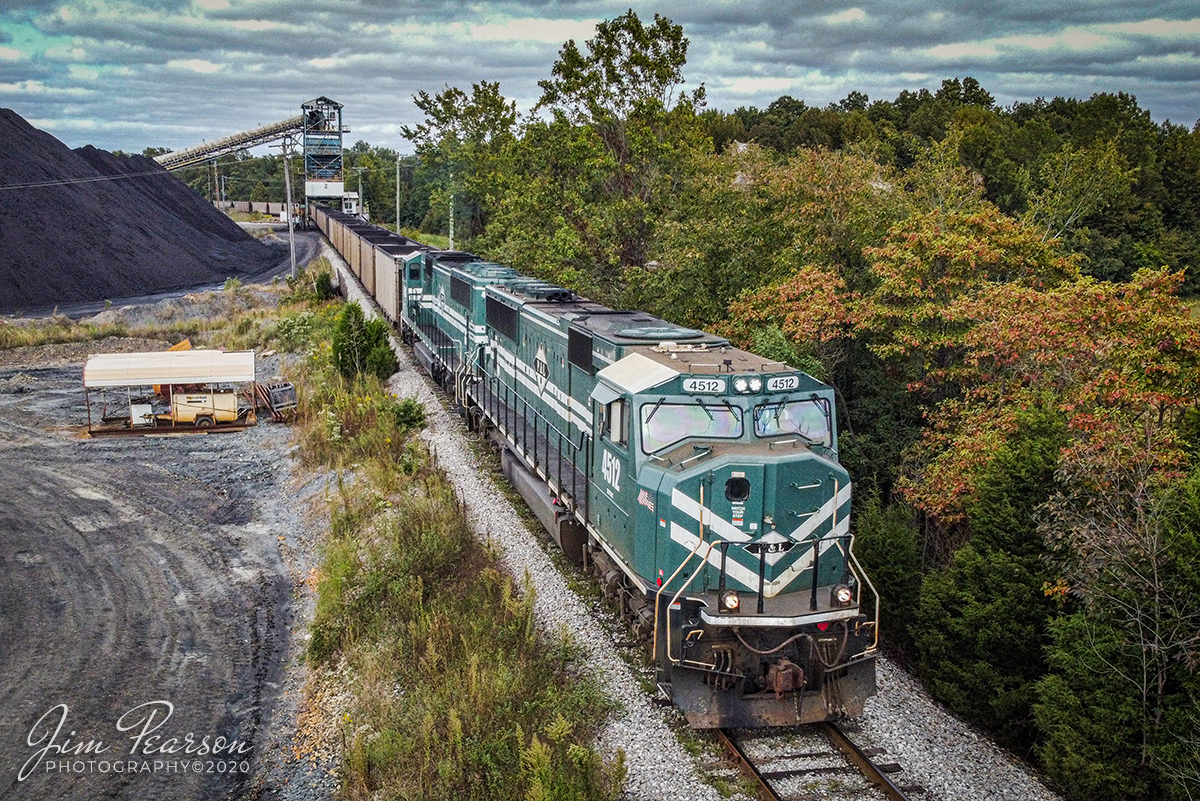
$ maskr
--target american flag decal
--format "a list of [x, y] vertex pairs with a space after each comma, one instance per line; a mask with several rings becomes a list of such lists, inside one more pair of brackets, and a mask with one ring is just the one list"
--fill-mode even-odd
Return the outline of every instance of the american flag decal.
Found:
[[652, 495], [645, 489], [641, 489], [638, 498], [638, 503], [646, 507], [649, 511], [653, 512], [655, 510], [655, 506]]

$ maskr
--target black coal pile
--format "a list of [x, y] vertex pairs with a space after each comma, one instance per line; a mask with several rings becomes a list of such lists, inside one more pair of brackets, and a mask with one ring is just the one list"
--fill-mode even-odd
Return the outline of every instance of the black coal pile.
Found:
[[57, 305], [124, 298], [215, 283], [230, 277], [261, 273], [280, 260], [279, 251], [257, 242], [211, 204], [148, 158], [119, 156], [90, 146], [72, 150], [49, 134], [34, 128], [12, 110], [0, 108], [0, 313], [48, 309]]

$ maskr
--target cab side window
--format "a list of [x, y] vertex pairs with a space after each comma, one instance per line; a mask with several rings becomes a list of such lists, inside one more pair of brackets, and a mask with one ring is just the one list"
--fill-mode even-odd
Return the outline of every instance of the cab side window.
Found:
[[629, 422], [628, 417], [628, 407], [625, 399], [617, 399], [606, 405], [605, 409], [604, 428], [603, 434], [611, 441], [622, 446], [627, 446]]

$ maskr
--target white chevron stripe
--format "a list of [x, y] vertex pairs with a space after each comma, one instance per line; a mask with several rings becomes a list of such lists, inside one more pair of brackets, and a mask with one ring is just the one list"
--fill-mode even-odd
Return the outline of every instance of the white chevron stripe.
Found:
[[[757, 592], [758, 587], [758, 576], [756, 572], [732, 559], [727, 559], [726, 572], [727, 576], [741, 583], [747, 591]], [[672, 521], [670, 533], [671, 539], [690, 551], [695, 548], [700, 537]], [[715, 547], [708, 553], [707, 562], [719, 570], [721, 559], [720, 549]], [[700, 554], [709, 546], [703, 545]]]
[[[851, 483], [847, 482], [844, 486], [840, 487], [835, 498], [831, 498], [822, 505], [817, 512], [803, 521], [790, 535], [793, 540], [800, 541], [809, 538], [817, 528], [822, 525], [832, 516], [835, 507], [840, 508], [849, 502], [851, 494]], [[839, 519], [838, 523], [840, 528], [843, 521]], [[848, 514], [844, 517], [848, 522]]]
[[[733, 542], [748, 542], [752, 537], [735, 527], [729, 522], [716, 515], [706, 506], [703, 510], [704, 523], [723, 540]], [[673, 488], [671, 501], [673, 506], [698, 522], [700, 521], [701, 507], [698, 501], [681, 492], [678, 488]]]
[[[832, 498], [792, 533], [792, 538], [797, 540], [810, 536], [814, 530], [832, 516], [835, 502], [839, 508], [850, 499], [850, 483], [839, 489], [836, 498]], [[812, 567], [813, 554], [810, 548], [774, 580], [765, 582], [764, 597], [774, 597], [784, 590], [799, 576]], [[752, 538], [704, 507], [705, 524], [722, 540], [738, 543], [747, 542]], [[758, 591], [758, 573], [730, 558], [726, 564], [726, 574], [742, 583], [749, 591]], [[677, 489], [672, 490], [672, 505], [699, 523], [701, 507], [699, 503]], [[834, 534], [821, 542], [821, 554], [835, 547], [842, 549], [841, 541], [835, 538], [849, 535], [849, 514], [839, 517]], [[700, 538], [672, 521], [670, 533], [672, 540], [691, 550]], [[708, 557], [709, 563], [720, 570], [720, 554], [716, 548]], [[768, 562], [773, 565], [786, 555], [781, 553], [767, 555]]]

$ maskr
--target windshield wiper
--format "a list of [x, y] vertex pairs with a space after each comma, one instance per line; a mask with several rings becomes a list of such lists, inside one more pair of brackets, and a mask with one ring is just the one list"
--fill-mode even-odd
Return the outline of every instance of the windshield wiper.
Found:
[[704, 410], [706, 414], [709, 418], [711, 423], [715, 421], [713, 414], [708, 409], [701, 399], [697, 397], [697, 402], [702, 410]]
[[658, 399], [651, 412], [647, 416], [644, 423], [648, 424], [655, 414], [663, 404], [665, 400], [665, 396]]

